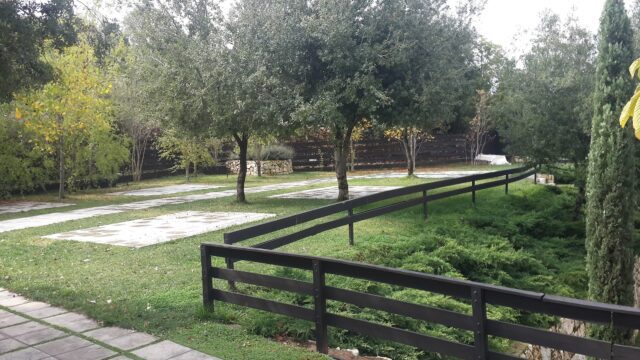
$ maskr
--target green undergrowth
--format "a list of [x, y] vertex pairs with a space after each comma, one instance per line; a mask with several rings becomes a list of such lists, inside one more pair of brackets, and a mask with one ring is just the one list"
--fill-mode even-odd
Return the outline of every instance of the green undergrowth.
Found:
[[[397, 268], [559, 295], [585, 298], [587, 284], [584, 266], [584, 224], [581, 218], [574, 219], [573, 209], [575, 193], [571, 187], [545, 187], [519, 183], [508, 197], [501, 188], [479, 192], [476, 206], [472, 206], [468, 197], [462, 196], [430, 204], [428, 222], [422, 221], [422, 209], [418, 207], [388, 215], [356, 225], [356, 247], [346, 247], [344, 230], [333, 230], [286, 247], [285, 251], [335, 257]], [[273, 314], [218, 303], [214, 317], [218, 320], [242, 324], [254, 333], [269, 337], [287, 335], [301, 340], [313, 337], [313, 324]], [[471, 314], [470, 302], [437, 294], [379, 283], [328, 275], [326, 284], [466, 314]], [[445, 339], [469, 344], [473, 342], [473, 333], [387, 313], [330, 301], [327, 310], [336, 314], [409, 330]], [[395, 343], [365, 337], [343, 330], [330, 328], [330, 346], [357, 347], [362, 353], [388, 356], [394, 359], [434, 359], [442, 357]], [[554, 322], [553, 318], [536, 314], [526, 314], [509, 308], [488, 306], [488, 318], [546, 328]], [[240, 291], [256, 296], [311, 308], [313, 304], [311, 297], [239, 284]], [[253, 264], [238, 264], [242, 269], [309, 281], [310, 272]], [[492, 350], [508, 352], [511, 344], [504, 340], [491, 339]], [[226, 287], [225, 282], [217, 281], [215, 286]], [[334, 247], [334, 241], [342, 244]]]
[[[151, 333], [227, 360], [242, 359], [276, 359], [281, 360], [320, 359], [324, 356], [300, 348], [278, 344], [273, 338], [290, 337], [303, 341], [314, 338], [313, 323], [219, 302], [215, 303], [213, 312], [203, 311], [199, 245], [204, 242], [222, 243], [222, 233], [250, 225], [240, 226], [138, 249], [78, 242], [43, 239], [43, 235], [185, 211], [233, 211], [273, 213], [281, 217], [333, 203], [327, 200], [269, 198], [274, 194], [335, 185], [329, 182], [308, 187], [248, 195], [249, 204], [238, 204], [230, 197], [125, 212], [0, 234], [0, 286], [37, 300], [89, 315], [107, 325], [114, 325]], [[572, 188], [534, 186], [529, 180], [510, 184], [509, 196], [500, 188], [478, 191], [476, 205], [472, 206], [469, 194], [429, 203], [429, 220], [425, 223], [420, 206], [374, 218], [355, 224], [355, 246], [349, 247], [346, 227], [331, 230], [281, 248], [286, 252], [339, 258], [562, 295], [585, 297], [583, 222], [573, 219], [574, 192]], [[329, 285], [469, 314], [470, 306], [465, 300], [373, 282], [327, 275]], [[410, 330], [450, 340], [471, 343], [472, 333], [385, 313], [330, 301], [327, 306], [332, 313]], [[352, 332], [329, 328], [330, 346], [357, 348], [363, 353], [384, 355], [395, 359], [429, 359], [438, 357], [396, 343], [364, 337]], [[142, 199], [103, 195], [107, 190], [73, 193], [68, 200], [76, 205], [65, 210], [57, 209], [33, 211], [32, 215]], [[240, 291], [250, 295], [311, 308], [312, 298], [239, 284]], [[489, 307], [490, 318], [544, 327], [553, 322], [551, 318], [520, 313], [511, 309]], [[307, 280], [311, 279], [308, 272], [242, 262], [236, 265], [241, 270]], [[332, 176], [329, 172], [278, 177], [252, 178], [248, 186]], [[416, 178], [352, 180], [350, 185], [383, 185], [406, 186], [426, 182]], [[233, 186], [233, 177], [212, 176], [198, 178], [198, 182], [222, 185], [221, 191]], [[176, 177], [145, 182], [134, 187], [144, 187], [182, 183], [182, 179]], [[249, 245], [318, 223], [318, 221], [242, 243]], [[492, 349], [508, 352], [511, 344], [493, 339]], [[30, 200], [53, 200], [47, 195], [26, 197]], [[26, 214], [4, 214], [0, 219], [22, 217]], [[226, 282], [215, 280], [215, 288], [226, 288]], [[216, 259], [216, 266], [223, 266], [221, 259]]]

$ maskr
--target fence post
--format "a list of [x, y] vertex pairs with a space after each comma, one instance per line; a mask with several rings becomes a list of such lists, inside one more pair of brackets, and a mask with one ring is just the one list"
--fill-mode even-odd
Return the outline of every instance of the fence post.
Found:
[[[227, 269], [232, 270], [234, 270], [234, 260], [230, 258], [225, 257], [225, 262]], [[228, 284], [230, 289], [235, 290], [237, 289], [235, 282], [235, 281], [228, 280]], [[228, 234], [224, 234], [224, 243], [228, 245], [232, 242], [228, 240], [227, 235]]]
[[474, 206], [476, 202], [475, 183], [475, 180], [472, 180], [472, 202]]
[[325, 318], [326, 310], [326, 299], [324, 295], [325, 275], [321, 261], [316, 259], [317, 260], [313, 260], [313, 285], [314, 307], [316, 342], [316, 347], [317, 351], [324, 354], [328, 354], [328, 348], [327, 327]]
[[348, 228], [349, 226], [348, 232], [349, 230], [349, 245], [352, 246], [354, 245], [354, 225], [352, 219], [353, 213], [353, 209], [349, 207], [348, 211], [349, 223]]
[[475, 359], [480, 360], [484, 360], [488, 358], [488, 337], [486, 331], [486, 306], [484, 292], [481, 288], [475, 287], [472, 290], [472, 315], [475, 329], [474, 333], [474, 337]]
[[212, 267], [211, 260], [211, 256], [208, 249], [205, 244], [201, 244], [201, 260], [202, 272], [203, 294], [203, 305], [206, 310], [213, 310], [213, 300], [212, 293], [213, 289], [212, 282], [213, 280], [211, 272]]
[[427, 191], [425, 190], [423, 190], [423, 208], [424, 220], [427, 220], [428, 215], [427, 208]]
[[509, 174], [506, 174], [505, 192], [505, 194], [508, 194], [509, 178]]

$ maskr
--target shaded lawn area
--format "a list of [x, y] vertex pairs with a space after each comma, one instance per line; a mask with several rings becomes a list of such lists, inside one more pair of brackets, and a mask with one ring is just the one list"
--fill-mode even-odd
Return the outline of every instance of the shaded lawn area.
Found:
[[[222, 233], [232, 228], [135, 250], [107, 245], [40, 239], [42, 235], [188, 210], [269, 212], [284, 216], [331, 203], [325, 200], [268, 199], [270, 195], [312, 188], [302, 187], [289, 190], [248, 195], [250, 204], [236, 204], [231, 197], [122, 213], [0, 234], [0, 286], [32, 298], [84, 313], [105, 323], [152, 333], [226, 359], [320, 359], [321, 355], [276, 343], [262, 336], [288, 335], [302, 339], [312, 337], [312, 324], [217, 302], [214, 315], [202, 312], [199, 244], [203, 242], [222, 242]], [[477, 193], [477, 206], [471, 206], [470, 194], [430, 203], [428, 223], [422, 221], [421, 206], [355, 224], [355, 247], [347, 246], [347, 227], [326, 232], [285, 247], [282, 251], [342, 258], [565, 295], [585, 297], [583, 222], [571, 220], [573, 194], [571, 189], [536, 186], [525, 180], [510, 186], [510, 194], [505, 197], [503, 188], [484, 190]], [[466, 305], [446, 298], [362, 282], [350, 282], [338, 278], [329, 280], [346, 287], [466, 312]], [[345, 332], [330, 328], [332, 346], [354, 346], [366, 352], [385, 354], [394, 358], [422, 358], [426, 356], [409, 348], [349, 335]], [[409, 320], [330, 304], [336, 312], [386, 324], [390, 323], [466, 342], [468, 335], [437, 327], [424, 327]], [[83, 207], [137, 200], [141, 198], [103, 196], [106, 190], [74, 194], [70, 200]], [[249, 187], [276, 182], [303, 180], [311, 176], [330, 177], [331, 173], [314, 173], [251, 180]], [[407, 185], [423, 183], [423, 179], [403, 179], [353, 180], [352, 185]], [[238, 269], [304, 278], [306, 274], [288, 273], [282, 269], [240, 262]], [[305, 306], [307, 300], [293, 296], [244, 286], [244, 290]], [[234, 185], [234, 177], [199, 177], [197, 181]], [[517, 319], [518, 314], [497, 309], [491, 313], [498, 318]], [[181, 182], [174, 178], [145, 183], [144, 187]], [[528, 322], [539, 324], [545, 320], [527, 318]], [[312, 187], [334, 186], [333, 182]], [[224, 283], [216, 280], [216, 286], [226, 287]], [[18, 217], [12, 214], [0, 218]]]

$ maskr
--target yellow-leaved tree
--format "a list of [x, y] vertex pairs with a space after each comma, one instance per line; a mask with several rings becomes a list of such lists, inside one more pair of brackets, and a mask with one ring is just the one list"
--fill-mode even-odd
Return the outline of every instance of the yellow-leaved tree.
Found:
[[98, 66], [92, 48], [83, 40], [77, 45], [58, 51], [49, 46], [44, 55], [44, 59], [54, 70], [54, 79], [42, 87], [17, 94], [15, 98], [15, 117], [24, 123], [24, 127], [30, 134], [35, 147], [53, 160], [51, 164], [56, 164], [60, 198], [64, 197], [65, 185], [90, 184], [105, 179], [115, 179], [121, 166], [128, 159], [128, 152], [123, 139], [115, 134], [113, 123], [112, 103], [109, 97], [111, 86], [104, 73]]
[[[634, 131], [635, 137], [640, 140], [640, 101], [638, 101], [640, 98], [640, 84], [636, 88], [636, 89], [634, 94], [628, 103], [624, 107], [619, 120], [622, 127], [625, 127], [629, 120], [633, 118], [632, 124]], [[640, 76], [640, 59], [636, 59], [631, 65], [629, 69], [632, 78], [636, 78], [636, 75]]]

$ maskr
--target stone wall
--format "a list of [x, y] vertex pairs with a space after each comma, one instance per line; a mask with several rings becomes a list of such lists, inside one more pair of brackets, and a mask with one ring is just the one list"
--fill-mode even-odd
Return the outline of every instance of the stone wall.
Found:
[[[267, 160], [261, 162], [261, 171], [262, 175], [278, 175], [289, 174], [293, 172], [292, 164], [292, 160]], [[239, 160], [228, 160], [225, 164], [229, 172], [233, 174], [237, 174], [239, 170], [240, 162]], [[247, 161], [247, 175], [258, 176], [258, 167], [256, 161]]]

